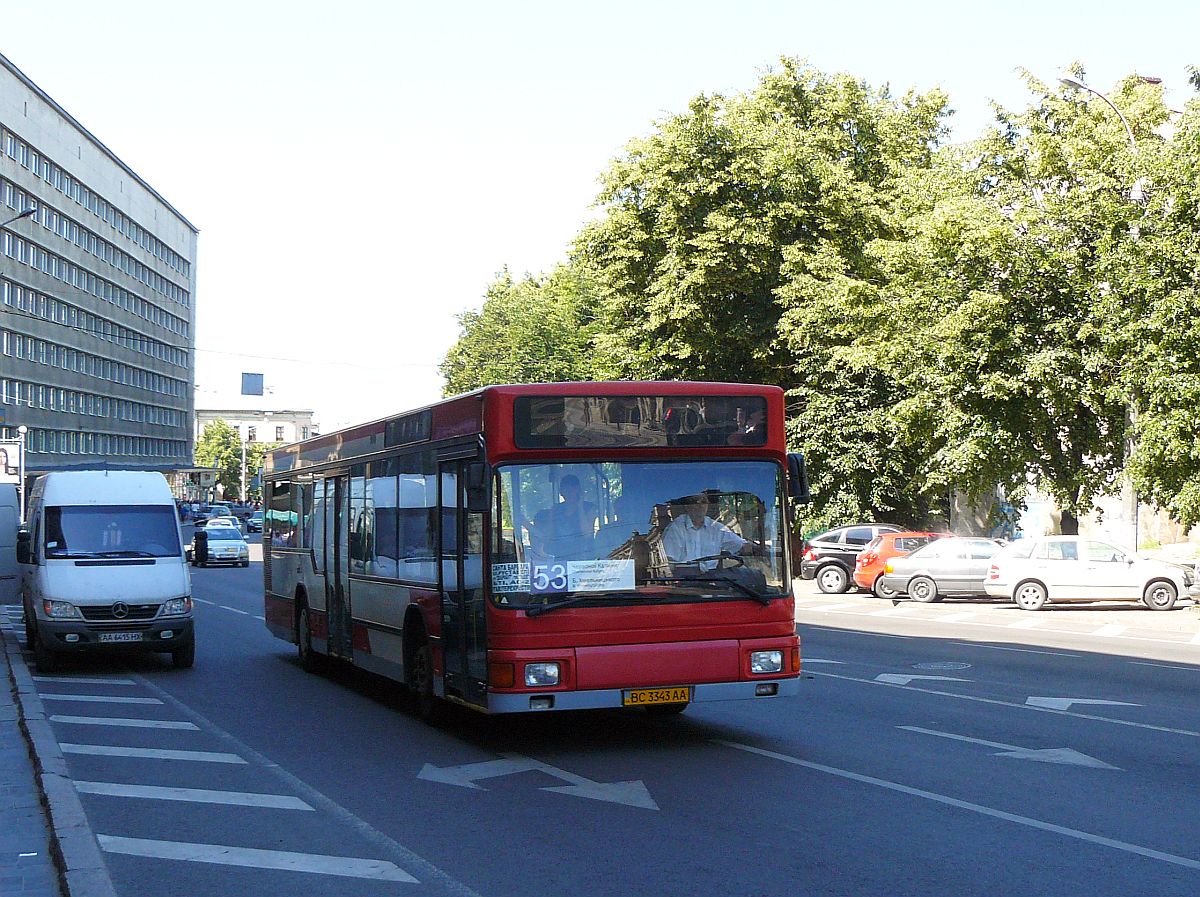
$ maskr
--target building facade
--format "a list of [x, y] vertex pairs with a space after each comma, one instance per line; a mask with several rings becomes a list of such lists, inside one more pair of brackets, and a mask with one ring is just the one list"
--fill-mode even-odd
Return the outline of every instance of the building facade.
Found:
[[18, 438], [18, 427], [25, 427], [27, 476], [51, 470], [99, 466], [170, 471], [193, 466], [193, 445], [196, 228], [129, 167], [8, 60], [0, 54], [0, 222], [10, 222], [0, 229], [0, 438]]
[[281, 443], [288, 444], [319, 435], [319, 428], [313, 421], [313, 410], [275, 410], [271, 411], [243, 409], [196, 409], [195, 435], [198, 439], [207, 425], [221, 419], [237, 431], [242, 442], [247, 444], [262, 443]]

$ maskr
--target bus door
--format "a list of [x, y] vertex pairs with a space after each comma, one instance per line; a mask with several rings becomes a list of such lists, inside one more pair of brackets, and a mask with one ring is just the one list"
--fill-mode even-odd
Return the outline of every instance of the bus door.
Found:
[[324, 554], [329, 636], [328, 651], [331, 656], [352, 659], [352, 630], [348, 574], [349, 490], [349, 479], [345, 474], [325, 479], [325, 535], [327, 548]]
[[439, 465], [439, 556], [441, 561], [442, 631], [443, 659], [446, 693], [482, 707], [486, 702], [487, 659], [486, 638], [486, 609], [483, 585], [483, 546], [484, 536], [483, 513], [468, 511], [465, 499], [466, 480], [464, 469], [471, 459], [442, 460]]

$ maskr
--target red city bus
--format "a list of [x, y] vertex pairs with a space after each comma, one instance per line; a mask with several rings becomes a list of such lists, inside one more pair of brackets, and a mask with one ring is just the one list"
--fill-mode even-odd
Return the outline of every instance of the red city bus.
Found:
[[488, 387], [421, 409], [286, 446], [268, 454], [263, 469], [265, 621], [272, 634], [298, 645], [300, 662], [311, 670], [332, 657], [407, 684], [428, 716], [446, 700], [490, 713], [625, 706], [677, 712], [692, 702], [796, 695], [800, 668], [787, 534], [788, 498], [808, 500], [803, 460], [785, 452], [783, 391], [769, 386], [676, 382], [599, 382]]

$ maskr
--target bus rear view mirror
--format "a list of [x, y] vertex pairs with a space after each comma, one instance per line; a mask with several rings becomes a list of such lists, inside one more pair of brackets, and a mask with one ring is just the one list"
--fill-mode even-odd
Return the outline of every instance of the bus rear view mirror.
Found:
[[789, 453], [787, 457], [788, 467], [788, 488], [789, 494], [796, 503], [806, 504], [811, 501], [808, 478], [804, 456], [800, 453]]
[[488, 466], [485, 462], [476, 461], [466, 465], [464, 473], [466, 510], [473, 513], [485, 513], [489, 508], [487, 491], [488, 477]]

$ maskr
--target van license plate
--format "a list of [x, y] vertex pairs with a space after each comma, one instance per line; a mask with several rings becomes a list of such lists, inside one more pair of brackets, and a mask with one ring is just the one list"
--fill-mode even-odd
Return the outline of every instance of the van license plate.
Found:
[[688, 703], [690, 699], [690, 686], [625, 690], [623, 694], [623, 706], [643, 706], [659, 704], [667, 704]]
[[105, 632], [98, 635], [99, 642], [136, 642], [142, 640], [142, 633], [138, 632]]

